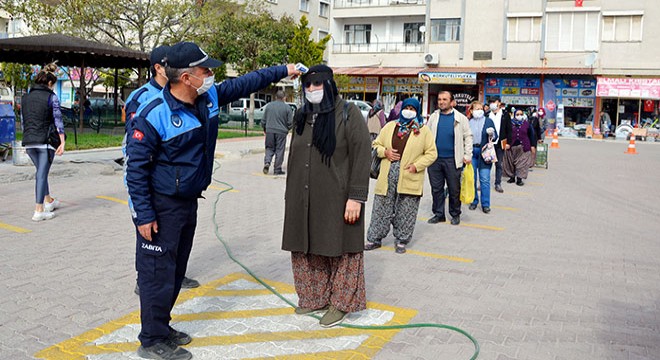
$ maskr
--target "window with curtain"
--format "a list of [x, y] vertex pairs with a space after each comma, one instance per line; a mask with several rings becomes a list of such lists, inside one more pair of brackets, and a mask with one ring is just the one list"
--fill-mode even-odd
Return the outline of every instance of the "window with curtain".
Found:
[[460, 18], [453, 19], [431, 19], [431, 41], [436, 42], [455, 42], [460, 41]]
[[327, 18], [328, 16], [329, 18], [330, 6], [330, 5], [328, 1], [325, 1], [321, 0], [319, 4], [319, 16]]
[[619, 16], [603, 16], [602, 40], [612, 42], [637, 42], [642, 41], [643, 23], [643, 15], [623, 15]]
[[425, 26], [423, 22], [417, 23], [405, 23], [403, 28], [404, 32], [404, 42], [406, 43], [419, 44], [424, 43], [424, 33], [420, 32], [419, 30], [421, 26]]
[[369, 44], [371, 35], [371, 24], [356, 24], [354, 25], [345, 25], [344, 28], [345, 39], [344, 43], [349, 44]]
[[507, 21], [507, 41], [512, 42], [539, 42], [541, 39], [541, 17], [509, 17]]
[[546, 51], [597, 51], [599, 42], [599, 12], [558, 12], [556, 13], [547, 13], [546, 43], [545, 48]]
[[300, 11], [309, 12], [309, 0], [300, 0], [300, 5], [299, 9]]

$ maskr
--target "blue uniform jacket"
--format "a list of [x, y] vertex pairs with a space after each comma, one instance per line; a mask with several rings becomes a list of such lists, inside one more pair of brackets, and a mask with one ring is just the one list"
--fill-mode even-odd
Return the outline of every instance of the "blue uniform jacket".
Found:
[[128, 131], [130, 121], [137, 110], [141, 104], [146, 102], [158, 94], [163, 88], [158, 84], [154, 78], [151, 78], [150, 81], [145, 84], [132, 92], [127, 99], [125, 106], [126, 120], [126, 128]]
[[139, 107], [127, 133], [126, 178], [129, 195], [133, 204], [133, 217], [136, 225], [142, 225], [156, 220], [156, 215], [152, 205], [151, 192], [187, 199], [198, 198], [211, 182], [213, 163], [217, 137], [219, 108], [223, 105], [244, 97], [289, 75], [286, 66], [276, 66], [252, 72], [240, 77], [217, 84], [204, 94], [197, 97], [194, 105], [181, 102], [172, 96], [169, 84], [157, 95]]

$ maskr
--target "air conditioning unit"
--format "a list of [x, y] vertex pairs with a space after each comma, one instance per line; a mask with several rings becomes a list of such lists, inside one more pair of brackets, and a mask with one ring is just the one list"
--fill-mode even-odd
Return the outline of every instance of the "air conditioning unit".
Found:
[[430, 65], [437, 65], [439, 62], [439, 55], [437, 54], [432, 53], [428, 53], [424, 55], [424, 60], [425, 64]]

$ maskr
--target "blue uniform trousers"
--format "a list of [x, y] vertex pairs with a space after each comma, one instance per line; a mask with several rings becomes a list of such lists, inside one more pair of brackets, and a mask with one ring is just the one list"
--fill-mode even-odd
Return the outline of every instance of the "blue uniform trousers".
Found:
[[141, 331], [138, 337], [143, 346], [148, 347], [167, 339], [171, 329], [169, 325], [171, 318], [170, 313], [178, 296], [183, 278], [186, 273], [187, 264], [192, 247], [197, 218], [197, 199], [183, 199], [152, 193], [152, 201], [157, 219], [158, 233], [152, 235], [152, 241], [145, 240], [137, 231], [136, 266], [138, 277], [137, 281], [140, 289], [141, 325]]

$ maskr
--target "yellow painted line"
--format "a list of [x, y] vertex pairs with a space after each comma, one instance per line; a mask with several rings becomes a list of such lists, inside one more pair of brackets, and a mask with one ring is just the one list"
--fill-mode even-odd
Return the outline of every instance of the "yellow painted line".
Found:
[[27, 229], [15, 226], [0, 222], [0, 229], [4, 229], [10, 231], [18, 233], [28, 233], [32, 231], [32, 230]]
[[[369, 359], [376, 355], [400, 330], [366, 330], [337, 327], [308, 331], [292, 331], [225, 336], [196, 337], [187, 348], [275, 341], [282, 341], [312, 339], [325, 339], [341, 336], [365, 334], [370, 335], [356, 349], [332, 351], [305, 354], [296, 354], [277, 356], [282, 359], [336, 359], [340, 360], [359, 359]], [[99, 327], [40, 351], [33, 356], [38, 358], [51, 359], [85, 360], [88, 355], [106, 354], [137, 351], [138, 342], [115, 343], [96, 345], [92, 343], [103, 336], [114, 332], [128, 325], [141, 323], [138, 310]], [[182, 292], [177, 300], [177, 305], [197, 297], [225, 295], [230, 296], [242, 295], [250, 297], [263, 290], [217, 290], [218, 287], [240, 280], [246, 280], [258, 284], [253, 278], [245, 274], [235, 273], [210, 282], [199, 287]], [[216, 319], [256, 317], [293, 314], [295, 310], [283, 302], [281, 308], [275, 308], [259, 310], [196, 313], [190, 314], [173, 315], [173, 322]], [[400, 308], [378, 303], [367, 302], [368, 308], [391, 312], [395, 315], [386, 325], [400, 325], [409, 323], [417, 314], [416, 310]], [[265, 280], [265, 282], [282, 293], [295, 293], [295, 288], [289, 284]]]
[[[493, 226], [476, 224], [468, 223], [461, 221], [460, 225], [459, 226], [475, 228], [487, 230], [500, 231], [506, 230], [504, 229], [506, 228]], [[418, 220], [425, 222], [428, 221], [428, 218], [419, 217]], [[444, 224], [449, 224], [450, 219], [447, 219], [447, 222]]]
[[[207, 188], [215, 190], [224, 191], [230, 188], [224, 187], [220, 187], [212, 185], [211, 185]], [[231, 192], [235, 193], [239, 192], [239, 191], [235, 189], [232, 189], [227, 192]]]
[[[410, 254], [439, 259], [443, 259], [453, 261], [469, 263], [473, 263], [475, 261], [472, 259], [470, 259], [453, 256], [424, 252], [410, 249], [406, 249], [406, 254]], [[395, 250], [393, 247], [389, 247], [385, 246], [380, 249], [392, 251]]]
[[96, 198], [107, 200], [115, 202], [126, 205], [128, 205], [128, 201], [117, 198], [106, 196], [98, 195], [100, 196], [96, 196]]
[[510, 207], [500, 206], [491, 206], [491, 208], [500, 210], [513, 211], [519, 211], [519, 209]]

